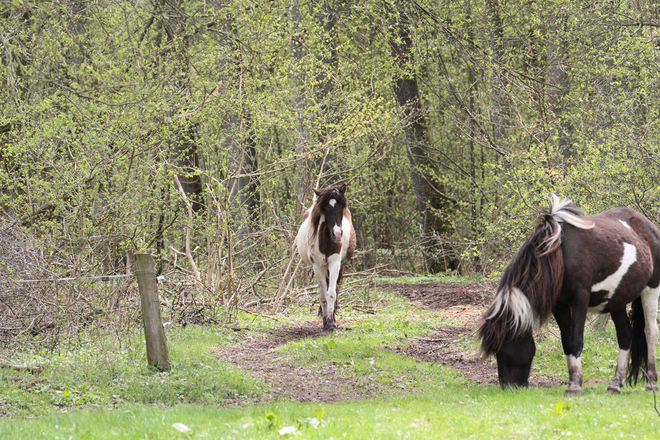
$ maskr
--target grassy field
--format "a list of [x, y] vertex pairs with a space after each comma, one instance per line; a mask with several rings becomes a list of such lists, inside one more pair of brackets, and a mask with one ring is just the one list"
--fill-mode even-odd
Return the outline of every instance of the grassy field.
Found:
[[[257, 338], [276, 328], [294, 325], [302, 320], [315, 319], [309, 312], [301, 310], [278, 316], [278, 321], [245, 315], [241, 325], [249, 329], [237, 333], [223, 327], [201, 327], [169, 328], [168, 334], [173, 370], [163, 374], [144, 367], [144, 350], [139, 329], [121, 341], [90, 335], [58, 353], [17, 353], [12, 362], [45, 367], [41, 374], [0, 369], [0, 435], [0, 439], [108, 439], [305, 438], [606, 438], [658, 438], [660, 419], [654, 408], [654, 395], [642, 389], [626, 387], [620, 396], [606, 395], [606, 382], [613, 373], [617, 351], [611, 323], [604, 329], [587, 328], [583, 363], [585, 380], [594, 379], [581, 396], [565, 396], [564, 386], [502, 391], [497, 386], [472, 383], [450, 368], [403, 356], [388, 349], [429, 333], [435, 327], [458, 324], [441, 313], [417, 308], [396, 294], [379, 293], [379, 314], [369, 315], [345, 308], [340, 321], [350, 322], [351, 331], [338, 331], [332, 335], [291, 341], [276, 348], [278, 354], [292, 364], [314, 369], [330, 364], [360, 387], [377, 387], [380, 396], [368, 399], [327, 403], [302, 403], [264, 399], [274, 384], [249, 375], [211, 354], [214, 347], [231, 345]], [[566, 366], [554, 326], [550, 325], [540, 332], [533, 376], [557, 380], [566, 378]], [[467, 336], [454, 342], [453, 349], [476, 350], [478, 342]]]

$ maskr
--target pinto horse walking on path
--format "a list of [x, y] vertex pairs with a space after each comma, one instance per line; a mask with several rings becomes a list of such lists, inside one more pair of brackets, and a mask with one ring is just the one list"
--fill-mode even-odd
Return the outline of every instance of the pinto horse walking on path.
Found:
[[[553, 314], [558, 325], [569, 372], [568, 393], [580, 393], [582, 382], [581, 356], [585, 323], [587, 312], [609, 313], [615, 326], [619, 348], [616, 370], [607, 392], [619, 394], [626, 378], [630, 384], [637, 382], [640, 370], [646, 367], [647, 390], [657, 390], [656, 347], [658, 336], [657, 314], [660, 289], [660, 230], [641, 213], [625, 208], [612, 209], [597, 215], [583, 217], [581, 210], [567, 200], [561, 201], [554, 194], [551, 211], [543, 216], [539, 225], [518, 251], [503, 275], [494, 301], [485, 314], [479, 333], [483, 354], [496, 354], [500, 385], [527, 386], [531, 365], [536, 349], [533, 337], [533, 328], [547, 320]], [[626, 305], [632, 302], [631, 313], [627, 316]]]
[[342, 264], [351, 259], [355, 249], [356, 237], [345, 195], [346, 184], [336, 187], [331, 187], [320, 190], [315, 189], [316, 199], [312, 207], [305, 212], [303, 222], [298, 232], [297, 239], [298, 251], [303, 261], [312, 266], [316, 278], [319, 286], [321, 309], [323, 316], [323, 329], [327, 331], [335, 330], [335, 314], [337, 295], [337, 287], [342, 277], [343, 271]]

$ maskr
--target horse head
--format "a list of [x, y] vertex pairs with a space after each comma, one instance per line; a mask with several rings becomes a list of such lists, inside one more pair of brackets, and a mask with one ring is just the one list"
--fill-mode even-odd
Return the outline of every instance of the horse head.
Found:
[[342, 184], [340, 187], [334, 186], [320, 190], [313, 189], [317, 197], [312, 214], [312, 222], [318, 225], [322, 214], [330, 234], [330, 239], [334, 242], [341, 242], [343, 236], [342, 223], [344, 215], [344, 211], [347, 206], [347, 201], [345, 196], [346, 188], [346, 184]]
[[527, 387], [531, 368], [532, 361], [536, 352], [536, 346], [531, 332], [528, 332], [504, 343], [501, 349], [496, 353], [499, 381], [502, 387], [512, 386], [521, 387]]

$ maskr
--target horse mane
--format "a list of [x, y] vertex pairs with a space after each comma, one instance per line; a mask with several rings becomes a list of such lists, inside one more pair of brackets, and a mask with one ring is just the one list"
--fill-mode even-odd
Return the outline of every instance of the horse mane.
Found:
[[345, 195], [346, 185], [344, 184], [341, 186], [333, 186], [319, 190], [314, 190], [316, 197], [311, 212], [311, 217], [312, 233], [311, 238], [315, 237], [318, 231], [318, 227], [320, 223], [321, 216], [323, 215], [323, 207], [331, 198], [335, 198], [337, 202], [341, 204], [345, 207], [347, 206], [347, 200]]
[[582, 211], [569, 200], [561, 200], [553, 194], [551, 209], [540, 216], [540, 223], [528, 237], [515, 255], [502, 276], [495, 299], [484, 315], [484, 321], [478, 332], [482, 341], [481, 348], [485, 356], [499, 352], [506, 342], [527, 333], [532, 332], [534, 325], [541, 324], [548, 319], [561, 289], [564, 270], [563, 254], [561, 248], [561, 239], [562, 223], [567, 223], [582, 229], [591, 229], [594, 223], [582, 217]]

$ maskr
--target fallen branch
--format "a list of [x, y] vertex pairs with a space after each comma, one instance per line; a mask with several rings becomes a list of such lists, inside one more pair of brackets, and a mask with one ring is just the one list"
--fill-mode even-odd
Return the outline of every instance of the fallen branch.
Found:
[[422, 341], [427, 342], [441, 342], [452, 341], [456, 338], [451, 337], [443, 338], [430, 338], [418, 337], [414, 337], [413, 339]]
[[23, 366], [10, 363], [6, 361], [0, 359], [0, 368], [4, 368], [13, 369], [19, 371], [29, 371], [35, 373], [40, 373], [43, 371], [43, 367], [38, 366], [34, 367], [30, 366]]

